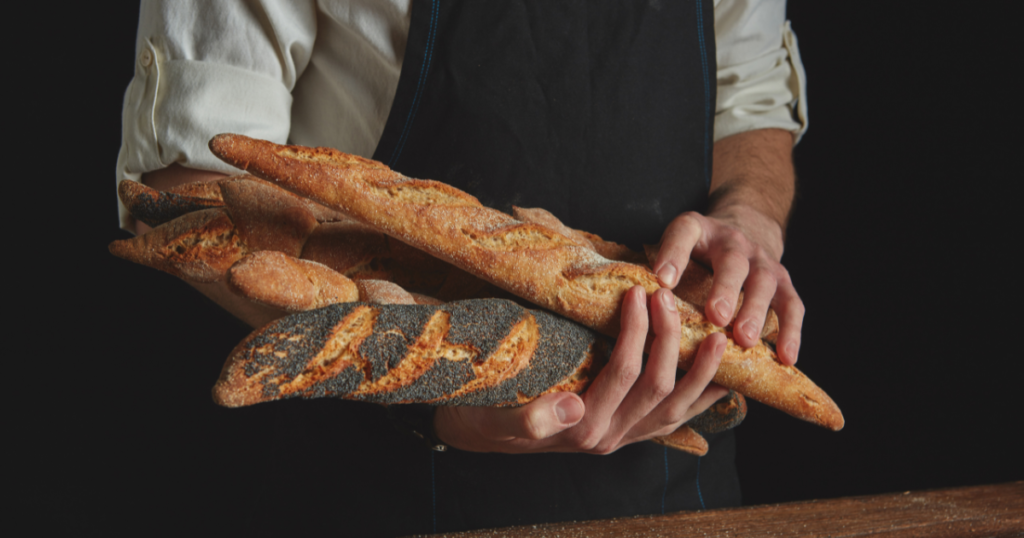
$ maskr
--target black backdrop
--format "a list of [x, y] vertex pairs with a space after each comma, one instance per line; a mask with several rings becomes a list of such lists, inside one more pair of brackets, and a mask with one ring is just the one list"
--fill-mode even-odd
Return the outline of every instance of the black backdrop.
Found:
[[[808, 308], [800, 366], [842, 406], [848, 426], [833, 434], [754, 403], [737, 436], [745, 502], [752, 504], [1024, 480], [1014, 392], [1019, 383], [1020, 265], [1012, 260], [1019, 246], [1018, 93], [1013, 83], [1019, 64], [1008, 19], [997, 14], [937, 8], [935, 3], [845, 3], [799, 0], [788, 7], [808, 73], [811, 128], [796, 152], [800, 189], [784, 259]], [[8, 360], [16, 365], [8, 379], [19, 396], [9, 408], [21, 457], [10, 468], [37, 524], [98, 533], [142, 528], [181, 531], [199, 527], [211, 517], [225, 530], [241, 520], [249, 527], [302, 514], [299, 499], [321, 487], [306, 472], [292, 471], [294, 490], [259, 493], [291, 499], [292, 513], [265, 513], [234, 504], [222, 494], [240, 486], [224, 482], [240, 464], [258, 470], [273, 454], [253, 449], [269, 423], [293, 419], [292, 429], [329, 429], [332, 407], [303, 401], [306, 419], [289, 401], [257, 411], [218, 409], [208, 392], [226, 355], [248, 330], [170, 276], [114, 259], [105, 249], [110, 241], [128, 236], [117, 226], [113, 170], [119, 145], [121, 100], [132, 74], [137, 7], [76, 7], [62, 13], [34, 13], [9, 35], [23, 36], [11, 52], [13, 70], [7, 80], [15, 141], [7, 144], [9, 218], [9, 286], [16, 323], [8, 326]]]

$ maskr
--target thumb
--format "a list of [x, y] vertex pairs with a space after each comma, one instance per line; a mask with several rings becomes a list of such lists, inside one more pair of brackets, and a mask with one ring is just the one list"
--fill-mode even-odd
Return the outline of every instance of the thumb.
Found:
[[542, 397], [522, 407], [511, 409], [491, 409], [490, 416], [480, 422], [480, 433], [491, 440], [507, 440], [514, 438], [538, 440], [547, 438], [577, 424], [584, 417], [585, 405], [578, 395], [570, 393], [554, 393]]

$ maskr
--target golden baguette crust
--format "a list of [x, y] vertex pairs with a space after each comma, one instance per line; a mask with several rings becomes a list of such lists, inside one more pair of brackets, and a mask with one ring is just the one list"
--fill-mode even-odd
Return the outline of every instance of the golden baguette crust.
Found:
[[411, 294], [393, 282], [378, 280], [365, 279], [354, 282], [359, 292], [359, 301], [374, 304], [393, 304], [398, 305], [423, 304], [418, 302]]
[[260, 251], [248, 255], [230, 268], [228, 281], [239, 294], [253, 301], [290, 312], [298, 312], [316, 309], [337, 303], [358, 301], [360, 296], [359, 290], [353, 281], [319, 263], [303, 260], [275, 251]]
[[609, 354], [607, 340], [570, 321], [539, 311], [529, 311], [509, 301], [490, 299], [446, 304], [440, 306], [345, 303], [282, 318], [250, 334], [230, 355], [213, 390], [214, 400], [220, 405], [235, 407], [289, 397], [335, 397], [388, 404], [421, 402], [439, 405], [507, 406], [524, 404], [544, 394], [556, 391], [582, 392]]
[[215, 207], [223, 207], [225, 203], [222, 190], [224, 185], [243, 181], [277, 191], [279, 195], [291, 198], [293, 202], [309, 212], [319, 222], [332, 222], [350, 220], [345, 215], [305, 198], [297, 196], [269, 182], [248, 174], [243, 174], [212, 181], [191, 183], [177, 186], [166, 191], [158, 191], [136, 181], [122, 181], [118, 186], [119, 197], [133, 217], [153, 227], [160, 225], [190, 212]]
[[669, 435], [652, 438], [651, 441], [678, 450], [697, 456], [703, 456], [707, 454], [709, 447], [707, 442], [702, 435], [697, 432], [688, 425], [685, 424]]
[[[224, 161], [354, 217], [515, 294], [613, 337], [618, 334], [622, 296], [633, 286], [640, 285], [651, 295], [660, 287], [654, 274], [644, 266], [610, 261], [557, 232], [536, 224], [524, 223], [495, 210], [483, 207], [475, 198], [448, 185], [434, 181], [411, 179], [389, 170], [386, 166], [327, 148], [284, 146], [239, 135], [223, 134], [211, 139], [210, 150]], [[730, 339], [714, 381], [795, 416], [838, 431], [843, 425], [842, 414], [829, 396], [796, 368], [779, 363], [773, 350], [763, 343], [746, 350], [731, 341], [731, 331], [710, 324], [697, 307], [678, 298], [682, 329], [680, 368], [689, 369], [701, 341], [713, 332], [724, 332]]]
[[239, 237], [230, 218], [223, 208], [212, 208], [189, 213], [162, 225], [141, 236], [112, 242], [108, 248], [112, 254], [127, 260], [164, 271], [182, 279], [202, 283], [218, 281], [233, 264], [246, 255], [250, 251]]
[[295, 257], [299, 256], [308, 237], [318, 225], [316, 218], [305, 208], [308, 204], [300, 202], [299, 197], [264, 182], [237, 179], [222, 182], [220, 186], [226, 209], [232, 219], [238, 235], [250, 251], [273, 250]]

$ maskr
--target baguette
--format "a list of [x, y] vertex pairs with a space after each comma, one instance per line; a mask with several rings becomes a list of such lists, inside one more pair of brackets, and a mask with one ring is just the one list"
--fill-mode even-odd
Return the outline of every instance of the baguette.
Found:
[[[618, 334], [622, 295], [635, 284], [644, 287], [649, 295], [660, 287], [654, 274], [643, 266], [611, 261], [556, 231], [537, 224], [525, 223], [481, 205], [475, 198], [448, 185], [434, 181], [411, 179], [389, 170], [385, 165], [329, 149], [279, 145], [238, 135], [225, 134], [214, 137], [209, 144], [212, 152], [224, 161], [359, 220], [530, 301], [613, 337]], [[765, 342], [745, 350], [730, 340], [715, 378], [718, 383], [802, 419], [839, 431], [843, 426], [842, 414], [828, 395], [794, 367], [781, 364]], [[723, 332], [731, 338], [731, 328], [719, 328], [710, 323], [696, 306], [680, 299], [676, 300], [681, 319], [680, 368], [689, 369], [701, 341], [713, 332]]]
[[207, 182], [196, 182], [177, 186], [166, 191], [158, 191], [136, 181], [123, 181], [118, 184], [118, 195], [122, 202], [134, 218], [152, 227], [168, 222], [185, 214], [203, 209], [226, 206], [223, 189], [230, 185], [242, 183], [251, 186], [251, 191], [258, 195], [281, 196], [291, 198], [292, 203], [304, 208], [319, 222], [331, 222], [349, 220], [346, 216], [303, 197], [296, 196], [271, 183], [247, 174], [244, 174]]
[[582, 392], [611, 353], [607, 339], [563, 318], [540, 311], [530, 311], [508, 300], [484, 299], [437, 305], [376, 305], [364, 303], [344, 303], [284, 317], [251, 334], [232, 351], [213, 390], [214, 402], [231, 408], [289, 397], [335, 397], [386, 404], [421, 403], [440, 405], [507, 406], [524, 404], [542, 395], [558, 391]]
[[692, 419], [687, 424], [696, 432], [705, 435], [722, 432], [736, 427], [745, 419], [747, 412], [747, 404], [743, 395], [735, 391], [730, 391], [728, 395], [724, 397], [703, 412]]
[[312, 310], [341, 302], [352, 302], [360, 300], [360, 292], [355, 282], [319, 263], [298, 259], [276, 251], [259, 251], [246, 256], [230, 268], [228, 281], [234, 290], [247, 299], [289, 312], [298, 312]]
[[318, 309], [333, 304], [359, 301], [378, 304], [443, 304], [439, 300], [420, 294], [410, 293], [393, 282], [364, 279], [354, 281], [320, 263], [296, 258], [274, 251], [259, 251], [244, 257], [230, 268], [228, 282], [238, 294], [252, 301], [292, 313]]
[[231, 219], [223, 208], [210, 208], [186, 214], [160, 226], [141, 236], [112, 242], [108, 248], [112, 255], [166, 272], [184, 280], [200, 283], [208, 283], [220, 280], [233, 264], [249, 253], [249, 249], [240, 238]]
[[[229, 268], [248, 254], [260, 251], [274, 251], [320, 263], [352, 279], [392, 280], [407, 288], [432, 294], [441, 288], [453, 267], [389, 237], [363, 224], [349, 219], [318, 223], [317, 216], [308, 210], [310, 202], [259, 179], [235, 178], [216, 183], [216, 200], [219, 206], [187, 213], [160, 225], [144, 235], [112, 243], [109, 249], [116, 256], [161, 270], [187, 281], [202, 283], [214, 282], [225, 277]], [[121, 190], [138, 194], [136, 201], [160, 192], [141, 186]], [[209, 184], [189, 185], [193, 193], [201, 186], [211, 193]], [[146, 204], [129, 204], [130, 209], [138, 209]], [[328, 214], [326, 207], [320, 216]]]
[[698, 456], [703, 456], [707, 454], [709, 446], [705, 438], [687, 424], [684, 424], [671, 434], [664, 436], [651, 438], [651, 441], [671, 448], [689, 453]]

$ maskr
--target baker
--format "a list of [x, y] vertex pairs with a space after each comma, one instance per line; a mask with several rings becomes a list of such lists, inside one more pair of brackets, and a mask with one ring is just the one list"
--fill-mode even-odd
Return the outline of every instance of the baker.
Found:
[[[383, 480], [361, 482], [343, 505], [384, 535], [608, 517], [737, 505], [740, 499], [731, 432], [710, 438], [709, 456], [696, 458], [641, 441], [670, 432], [726, 393], [710, 382], [725, 343], [721, 335], [707, 338], [690, 373], [675, 381], [679, 322], [669, 297], [691, 255], [715, 268], [715, 282], [704, 311], [720, 327], [736, 316], [736, 343], [754, 345], [770, 304], [780, 316], [779, 357], [788, 364], [796, 363], [803, 307], [780, 261], [784, 230], [795, 186], [790, 149], [806, 125], [794, 39], [784, 20], [784, 1], [755, 1], [614, 3], [420, 0], [416, 2], [218, 3], [144, 3], [140, 21], [136, 75], [126, 93], [118, 180], [142, 180], [158, 189], [235, 172], [208, 153], [206, 141], [223, 131], [283, 142], [328, 146], [377, 159], [408, 176], [447, 181], [495, 208], [545, 207], [567, 224], [634, 247], [661, 242], [654, 269], [665, 287], [649, 300], [636, 288], [623, 299], [623, 330], [609, 364], [585, 395], [554, 394], [518, 409], [444, 408], [435, 414], [399, 411], [436, 445], [455, 447], [442, 453], [380, 442], [379, 421], [361, 421], [363, 443], [350, 451], [370, 468], [402, 462], [405, 476], [431, 478], [397, 488]], [[196, 286], [239, 318], [257, 327], [280, 314], [238, 299], [219, 284]], [[374, 515], [380, 504], [430, 506], [420, 517], [394, 518]], [[653, 335], [650, 358], [642, 367], [642, 349], [649, 330]], [[366, 407], [347, 406], [339, 415], [372, 414]], [[742, 309], [735, 313], [740, 288], [746, 290]], [[123, 227], [144, 229], [123, 215]]]

